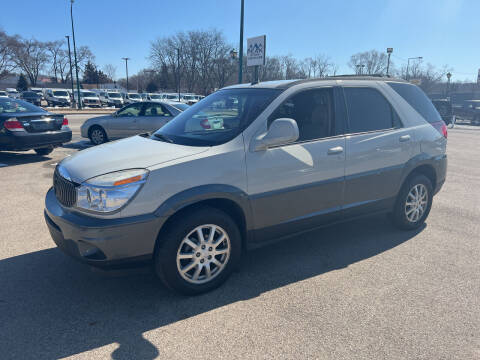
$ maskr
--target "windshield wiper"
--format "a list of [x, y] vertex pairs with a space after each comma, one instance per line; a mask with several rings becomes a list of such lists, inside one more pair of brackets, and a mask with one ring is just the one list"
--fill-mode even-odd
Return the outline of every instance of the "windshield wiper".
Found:
[[154, 133], [153, 135], [157, 138], [163, 141], [170, 143], [175, 143], [171, 139], [162, 134]]

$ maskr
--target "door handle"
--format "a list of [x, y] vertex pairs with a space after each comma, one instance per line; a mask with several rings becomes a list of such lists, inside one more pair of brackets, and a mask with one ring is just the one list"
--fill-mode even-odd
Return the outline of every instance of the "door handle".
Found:
[[401, 142], [405, 142], [410, 140], [411, 138], [411, 136], [409, 135], [404, 135], [400, 137], [399, 140]]
[[343, 147], [341, 146], [336, 146], [338, 147], [334, 147], [329, 149], [328, 150], [327, 154], [330, 155], [340, 154], [343, 153]]

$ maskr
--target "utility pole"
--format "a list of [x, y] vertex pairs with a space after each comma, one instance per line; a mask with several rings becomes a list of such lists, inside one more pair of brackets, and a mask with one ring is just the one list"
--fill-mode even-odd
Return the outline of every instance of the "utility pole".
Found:
[[387, 77], [389, 76], [389, 72], [390, 60], [391, 53], [393, 52], [393, 48], [387, 48], [388, 59], [387, 60], [387, 68], [386, 73]]
[[74, 99], [74, 87], [73, 72], [71, 55], [70, 42], [70, 36], [66, 35], [68, 36], [65, 36], [67, 40], [68, 48], [69, 59], [70, 69], [71, 84], [73, 104], [75, 102]]
[[127, 94], [129, 89], [128, 76], [128, 60], [130, 60], [130, 58], [126, 57], [121, 59], [125, 61], [126, 71], [126, 80]]
[[71, 17], [72, 35], [74, 51], [74, 56], [76, 72], [77, 92], [77, 99], [78, 109], [82, 109], [82, 102], [80, 96], [80, 87], [78, 75], [78, 66], [76, 50], [75, 35], [74, 31], [73, 12], [73, 6], [74, 0], [71, 0]]
[[409, 64], [410, 60], [421, 60], [424, 58], [420, 56], [418, 57], [412, 57], [407, 59], [407, 62], [406, 77], [407, 82], [409, 79]]
[[244, 0], [241, 0], [241, 9], [240, 30], [240, 34], [239, 55], [239, 68], [238, 83], [242, 83], [243, 81], [243, 41], [244, 21]]
[[178, 98], [179, 103], [181, 99], [180, 96], [180, 50], [181, 49], [177, 48], [177, 82]]

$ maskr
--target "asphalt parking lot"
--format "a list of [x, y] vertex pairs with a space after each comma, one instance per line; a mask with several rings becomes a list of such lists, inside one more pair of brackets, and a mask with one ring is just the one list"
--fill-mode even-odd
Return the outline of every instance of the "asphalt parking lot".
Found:
[[0, 152], [0, 241], [0, 347], [2, 359], [103, 358], [128, 359], [215, 358], [422, 359], [480, 359], [480, 163], [479, 159], [480, 127], [460, 126], [449, 130], [447, 182], [434, 200], [433, 208], [425, 226], [415, 232], [401, 232], [392, 227], [382, 215], [316, 231], [248, 253], [239, 269], [224, 286], [210, 293], [191, 298], [178, 296], [166, 290], [147, 269], [107, 273], [94, 271], [66, 256], [54, 247], [43, 218], [43, 198], [50, 185], [55, 164], [63, 158], [91, 145], [79, 137], [79, 127], [86, 117], [72, 114], [69, 118], [74, 135], [73, 141], [46, 157], [39, 157], [32, 151], [24, 153]]

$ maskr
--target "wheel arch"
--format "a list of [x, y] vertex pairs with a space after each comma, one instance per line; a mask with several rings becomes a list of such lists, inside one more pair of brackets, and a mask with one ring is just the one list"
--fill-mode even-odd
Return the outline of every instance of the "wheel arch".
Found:
[[437, 167], [438, 167], [437, 163], [438, 159], [430, 157], [425, 154], [420, 154], [420, 155], [410, 160], [405, 166], [399, 191], [406, 181], [416, 174], [421, 174], [427, 177], [431, 181], [433, 189], [437, 188], [438, 180]]
[[159, 231], [157, 242], [161, 240], [161, 234], [178, 219], [184, 215], [201, 207], [205, 206], [215, 208], [220, 210], [231, 216], [238, 226], [242, 237], [242, 247], [245, 248], [251, 236], [253, 228], [250, 204], [246, 193], [235, 187], [227, 185], [205, 185], [183, 191], [169, 198], [155, 211], [155, 215], [165, 219]]

